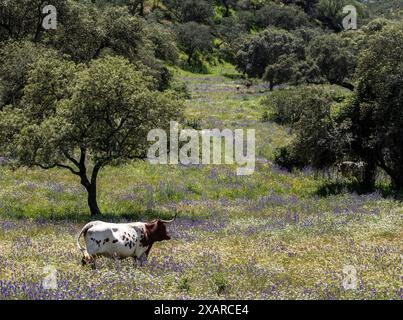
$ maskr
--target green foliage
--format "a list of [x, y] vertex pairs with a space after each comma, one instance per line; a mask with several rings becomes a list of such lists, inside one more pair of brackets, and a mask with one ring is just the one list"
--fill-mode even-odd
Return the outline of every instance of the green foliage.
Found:
[[[302, 113], [305, 109], [308, 110], [312, 108], [311, 102], [308, 97], [314, 97], [318, 96], [325, 97], [329, 103], [340, 103], [344, 102], [347, 96], [346, 91], [336, 86], [309, 85], [301, 85], [295, 87], [278, 90], [273, 92], [262, 100], [262, 104], [270, 114], [270, 120], [274, 121], [280, 124], [287, 125], [291, 125], [297, 123], [300, 119]], [[331, 109], [331, 113], [336, 114], [335, 109]]]
[[225, 294], [229, 289], [230, 284], [226, 276], [223, 272], [219, 271], [213, 274], [213, 280], [216, 290], [217, 294], [220, 295]]
[[336, 31], [342, 31], [342, 26], [341, 21], [343, 17], [343, 13], [342, 11], [343, 7], [347, 4], [347, 0], [319, 0], [316, 8], [319, 16], [319, 19], [323, 21], [328, 27]]
[[[268, 108], [266, 116], [275, 121], [292, 126], [295, 137], [291, 145], [279, 150], [275, 157], [278, 164], [288, 168], [295, 166], [308, 165], [320, 169], [325, 168], [345, 159], [353, 161], [364, 161], [365, 165], [360, 183], [367, 189], [373, 188], [378, 167], [389, 175], [395, 189], [403, 189], [403, 168], [401, 164], [403, 151], [401, 111], [402, 101], [402, 58], [403, 36], [401, 24], [389, 23], [381, 20], [375, 21], [366, 28], [364, 35], [359, 35], [362, 49], [356, 76], [357, 84], [353, 94], [339, 93], [335, 94], [319, 87], [304, 88], [300, 91], [292, 90], [275, 92], [263, 101]], [[329, 82], [345, 85], [349, 64], [346, 45], [344, 48], [339, 44], [354, 41], [349, 37], [341, 37], [337, 35], [320, 36], [313, 40], [310, 47], [310, 53]], [[350, 68], [355, 67], [356, 62], [350, 61]], [[356, 54], [351, 53], [350, 58], [355, 60]], [[285, 65], [280, 71], [288, 70]]]
[[403, 10], [401, 0], [373, 0], [369, 2], [368, 1], [367, 5], [370, 11], [374, 17], [380, 16], [384, 17], [388, 19], [394, 19], [398, 21], [401, 20], [402, 14], [403, 14]]
[[390, 176], [394, 187], [398, 189], [403, 189], [403, 131], [403, 121], [402, 117], [403, 111], [403, 81], [402, 77], [403, 73], [403, 24], [396, 24], [384, 28], [380, 31], [368, 37], [368, 45], [360, 57], [357, 72], [358, 83], [355, 93], [355, 97], [346, 115], [347, 122], [351, 122], [351, 130], [353, 134], [353, 142], [351, 150], [354, 155], [358, 155], [374, 167], [379, 166]]
[[39, 45], [35, 45], [31, 42], [27, 41], [23, 41], [19, 42], [15, 41], [9, 41], [4, 43], [0, 50], [0, 81], [2, 89], [0, 92], [0, 101], [1, 103], [0, 108], [5, 105], [18, 103], [22, 96], [24, 87], [27, 81], [29, 70], [34, 62], [43, 57], [55, 57], [58, 53], [52, 50], [47, 50], [43, 47]]
[[275, 3], [271, 3], [263, 7], [257, 11], [255, 16], [256, 21], [255, 23], [256, 27], [264, 29], [271, 26], [288, 30], [296, 29], [297, 28], [310, 25], [310, 20], [307, 14], [298, 8], [294, 6], [283, 6]]
[[294, 54], [298, 58], [304, 55], [302, 40], [292, 34], [286, 31], [278, 29], [269, 28], [261, 32], [250, 38], [245, 39], [237, 55], [237, 68], [251, 77], [262, 77], [267, 66], [277, 64], [281, 57]]
[[314, 87], [300, 86], [295, 88], [279, 90], [275, 91], [262, 100], [262, 104], [266, 107], [269, 113], [269, 118], [277, 123], [285, 125], [285, 124], [289, 125], [298, 122], [302, 113], [304, 108], [308, 108], [312, 107], [306, 103], [309, 101], [303, 98], [312, 93]]
[[236, 55], [244, 39], [248, 38], [248, 33], [244, 25], [242, 24], [237, 16], [229, 16], [221, 19], [219, 23], [215, 26], [215, 30], [220, 40], [218, 47], [217, 55], [224, 60], [236, 64]]
[[159, 24], [155, 23], [146, 26], [145, 32], [148, 39], [154, 44], [155, 58], [175, 64], [178, 58], [179, 54], [178, 49], [176, 43], [176, 38], [174, 32], [167, 28]]
[[[44, 0], [8, 0], [0, 2], [0, 42], [6, 40], [12, 39], [19, 40], [25, 39], [37, 42], [42, 37], [45, 32], [41, 25], [42, 9], [45, 4]], [[67, 0], [53, 0], [52, 5], [56, 7], [61, 16], [65, 14]], [[72, 1], [68, 1], [69, 5]]]
[[348, 98], [348, 95], [334, 88], [328, 88], [321, 86], [300, 86], [295, 89], [277, 91], [267, 97], [263, 102], [269, 109], [270, 118], [275, 121], [284, 124], [291, 124], [295, 137], [290, 145], [284, 148], [280, 148], [275, 155], [275, 162], [288, 169], [295, 167], [300, 168], [309, 165], [317, 169], [322, 169], [331, 165], [339, 158], [341, 152], [340, 139], [340, 133], [336, 121], [338, 113], [336, 105]]
[[[173, 92], [161, 93], [153, 90], [153, 82], [140, 71], [135, 70], [126, 59], [114, 57], [107, 57], [91, 62], [88, 68], [60, 59], [39, 59], [29, 74], [21, 104], [6, 108], [1, 112], [0, 125], [3, 135], [0, 144], [4, 154], [17, 161], [19, 165], [38, 166], [45, 169], [59, 167], [67, 169], [81, 178], [81, 182], [91, 197], [96, 191], [96, 178], [99, 170], [106, 165], [130, 159], [145, 157], [148, 144], [146, 139], [149, 130], [156, 128], [167, 129], [170, 120], [180, 119], [181, 103]], [[87, 164], [93, 165], [92, 173], [87, 177]]]
[[299, 29], [291, 33], [284, 30], [269, 28], [250, 37], [245, 38], [237, 54], [237, 66], [239, 70], [245, 73], [250, 77], [258, 77], [269, 82], [272, 89], [276, 85], [286, 83], [292, 84], [307, 83], [317, 83], [328, 82], [332, 84], [338, 84], [352, 90], [353, 86], [351, 82], [355, 71], [359, 44], [353, 37], [330, 34], [322, 35], [318, 32], [308, 32], [304, 29]]
[[171, 16], [171, 18], [176, 19], [182, 23], [192, 22], [203, 23], [207, 24], [211, 23], [214, 13], [213, 9], [212, 0], [162, 0], [162, 2], [165, 6]]
[[342, 21], [346, 14], [343, 12], [343, 8], [348, 5], [352, 5], [356, 8], [358, 17], [361, 19], [365, 18], [368, 14], [366, 7], [358, 1], [352, 0], [320, 0], [316, 6], [317, 15], [319, 20], [326, 26], [334, 31], [339, 32], [343, 30]]
[[216, 3], [218, 7], [218, 9], [223, 9], [222, 17], [228, 17], [234, 14], [238, 8], [239, 4], [237, 3], [240, 1], [236, 0], [215, 0]]
[[188, 292], [189, 292], [191, 288], [189, 278], [185, 276], [183, 277], [181, 277], [178, 285], [178, 288], [183, 291]]
[[372, 20], [366, 25], [363, 27], [363, 31], [368, 35], [370, 35], [380, 31], [386, 26], [393, 24], [393, 22], [384, 18], [377, 18], [373, 20]]
[[191, 64], [196, 62], [200, 62], [200, 60], [195, 58], [198, 53], [209, 53], [213, 48], [212, 43], [213, 37], [208, 26], [196, 23], [197, 22], [189, 22], [179, 25], [177, 28], [177, 35], [181, 48], [185, 51], [188, 56], [187, 64]]
[[170, 83], [169, 89], [174, 92], [180, 97], [184, 99], [189, 99], [191, 98], [191, 94], [185, 82], [181, 81], [177, 79], [172, 80]]
[[287, 145], [289, 146], [281, 147], [275, 150], [274, 158], [274, 162], [282, 168], [284, 168], [290, 171], [294, 169], [301, 169], [307, 165], [307, 163], [301, 159], [301, 157], [297, 154], [295, 148], [291, 145]]
[[335, 123], [332, 117], [331, 108], [332, 97], [329, 93], [322, 89], [318, 88], [314, 88], [306, 91], [305, 96], [301, 102], [302, 110], [299, 121], [294, 125], [296, 137], [293, 147], [293, 151], [302, 161], [316, 169], [322, 169], [330, 166], [337, 160], [338, 154], [338, 147], [339, 137]]
[[98, 55], [107, 31], [104, 28], [105, 24], [103, 11], [93, 5], [68, 0], [66, 10], [62, 14], [58, 14], [58, 24], [57, 29], [50, 32], [43, 33], [42, 40], [45, 43], [54, 47], [59, 50], [64, 54], [69, 55], [75, 62], [86, 62]]
[[[4, 24], [0, 23], [0, 37], [1, 35], [1, 26], [6, 29], [10, 27], [5, 23], [15, 18], [19, 26], [11, 26], [12, 32], [6, 33], [2, 40], [9, 39], [19, 40], [23, 38], [57, 49], [61, 54], [69, 56], [73, 61], [87, 63], [93, 59], [109, 55], [118, 55], [128, 58], [130, 62], [147, 68], [148, 74], [154, 77], [160, 90], [164, 90], [169, 86], [170, 76], [168, 71], [160, 60], [175, 63], [178, 56], [178, 51], [174, 34], [170, 29], [155, 23], [148, 22], [142, 17], [129, 13], [130, 7], [86, 2], [68, 1], [61, 1], [53, 4], [57, 9], [57, 29], [48, 31], [43, 29], [40, 22], [42, 17], [41, 9], [44, 1], [30, 0], [24, 0], [28, 8], [31, 6], [35, 8], [31, 10], [33, 17], [29, 10], [21, 10], [24, 14], [14, 17], [14, 9], [6, 8], [0, 11], [0, 21], [5, 20]], [[35, 28], [31, 27], [31, 19], [35, 19]]]
[[[142, 0], [127, 0], [117, 1], [107, 0], [87, 1], [83, 2], [58, 0], [52, 4], [56, 6], [58, 11], [58, 29], [47, 31], [40, 27], [42, 0], [27, 0], [21, 1], [11, 0], [0, 5], [0, 41], [8, 39], [26, 39], [47, 44], [70, 56], [75, 62], [87, 62], [92, 59], [110, 54], [116, 54], [128, 58], [132, 63], [141, 64], [149, 68], [149, 73], [159, 82], [158, 89], [163, 90], [169, 87], [170, 78], [160, 60], [175, 64], [178, 57], [177, 44], [188, 54], [191, 46], [183, 39], [175, 39], [171, 31], [172, 25], [184, 35], [183, 29], [193, 26], [185, 24], [191, 22], [211, 26], [210, 33], [214, 34], [217, 58], [240, 64], [240, 70], [245, 69], [236, 57], [244, 51], [244, 43], [249, 39], [247, 34], [254, 34], [268, 27], [290, 30], [305, 29], [305, 36], [310, 38], [306, 30], [319, 30], [326, 26], [335, 31], [341, 31], [342, 7], [347, 4], [353, 4], [358, 10], [361, 23], [368, 22], [367, 6], [354, 0], [304, 0], [270, 1], [208, 0], [168, 0], [149, 2]], [[192, 69], [206, 70], [202, 66], [200, 54], [192, 52], [190, 60], [196, 66]], [[277, 82], [294, 82], [294, 79], [277, 74], [271, 78], [278, 78]], [[213, 36], [206, 41], [201, 40], [206, 46], [206, 51], [211, 52]], [[278, 66], [273, 68], [278, 71], [284, 63], [289, 66], [292, 59], [283, 58]], [[207, 33], [200, 28], [196, 27], [201, 33], [201, 38], [206, 39]], [[305, 50], [308, 43], [302, 34], [293, 33], [305, 41]], [[302, 69], [311, 64], [311, 59], [303, 62]], [[293, 72], [301, 72], [301, 66], [293, 66]], [[259, 78], [264, 74], [267, 64], [261, 68]], [[184, 37], [194, 39], [189, 30]], [[305, 81], [305, 75], [301, 74], [301, 81]], [[21, 9], [27, 6], [28, 10]]]
[[336, 34], [331, 34], [320, 36], [312, 40], [308, 49], [308, 54], [311, 60], [318, 66], [320, 73], [329, 83], [341, 85], [349, 88], [353, 87], [350, 83], [354, 74], [357, 62], [357, 48], [355, 42], [349, 38], [344, 38]]
[[317, 74], [319, 70], [312, 70], [317, 66], [310, 66], [304, 61], [300, 61], [295, 53], [288, 55], [281, 55], [276, 63], [271, 64], [266, 67], [265, 72], [262, 78], [264, 80], [269, 81], [271, 90], [275, 86], [273, 85], [286, 83], [293, 84], [297, 84], [307, 80], [312, 72], [316, 71]]

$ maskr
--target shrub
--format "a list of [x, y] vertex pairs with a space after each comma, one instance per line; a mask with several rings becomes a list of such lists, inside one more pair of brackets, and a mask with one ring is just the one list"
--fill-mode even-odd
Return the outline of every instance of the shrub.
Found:
[[277, 64], [281, 56], [294, 54], [298, 59], [304, 56], [303, 40], [291, 33], [283, 30], [272, 28], [268, 28], [251, 37], [245, 38], [237, 54], [237, 68], [241, 71], [245, 73], [250, 77], [257, 77], [261, 78], [264, 74], [267, 66]]
[[288, 170], [288, 171], [292, 171], [293, 168], [303, 168], [305, 165], [304, 161], [299, 157], [298, 156], [295, 152], [292, 145], [287, 145], [289, 146], [279, 148], [275, 150], [274, 158], [274, 162], [279, 166]]
[[183, 291], [188, 292], [190, 291], [190, 286], [189, 279], [186, 277], [182, 277], [179, 281], [178, 288]]
[[301, 86], [291, 90], [290, 89], [275, 92], [265, 99], [263, 103], [268, 104], [271, 119], [282, 124], [290, 124], [296, 137], [291, 144], [285, 148], [277, 150], [275, 157], [275, 162], [279, 165], [290, 170], [295, 167], [299, 168], [304, 166], [309, 165], [316, 169], [322, 169], [333, 164], [341, 155], [343, 146], [340, 137], [341, 132], [337, 122], [337, 117], [344, 105], [343, 102], [349, 95], [346, 94], [347, 90], [343, 91], [334, 87], [316, 86]]
[[330, 106], [334, 103], [338, 103], [344, 101], [346, 97], [346, 91], [335, 86], [311, 85], [303, 85], [299, 86], [275, 91], [262, 100], [262, 104], [267, 108], [262, 115], [279, 124], [286, 125], [293, 125], [299, 121], [304, 110], [309, 110], [315, 107], [316, 102], [327, 105], [330, 111]]
[[229, 289], [230, 285], [228, 280], [226, 276], [222, 272], [218, 272], [214, 274], [213, 279], [217, 294], [220, 295], [226, 293]]
[[191, 94], [185, 82], [175, 79], [170, 82], [169, 90], [170, 89], [178, 94], [181, 98], [186, 99], [191, 99]]
[[178, 40], [182, 50], [189, 56], [187, 62], [190, 66], [190, 64], [199, 62], [200, 60], [196, 59], [198, 53], [206, 53], [210, 52], [213, 48], [212, 43], [213, 38], [210, 31], [210, 27], [194, 22], [188, 22], [177, 27], [177, 34]]

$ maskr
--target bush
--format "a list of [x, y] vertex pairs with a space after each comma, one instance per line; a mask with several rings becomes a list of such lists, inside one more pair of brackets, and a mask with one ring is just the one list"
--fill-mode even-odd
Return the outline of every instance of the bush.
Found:
[[170, 82], [169, 90], [170, 89], [178, 94], [181, 98], [186, 99], [191, 99], [191, 94], [185, 82], [175, 79]]
[[177, 35], [179, 43], [181, 48], [188, 56], [187, 62], [189, 65], [193, 64], [197, 64], [201, 62], [198, 54], [211, 52], [213, 48], [212, 42], [214, 37], [211, 35], [210, 28], [207, 26], [193, 22], [189, 22], [178, 26], [177, 29]]
[[[360, 57], [357, 72], [357, 83], [354, 99], [351, 103], [346, 114], [346, 122], [351, 125], [349, 132], [352, 136], [352, 140], [349, 157], [358, 157], [367, 163], [367, 168], [375, 169], [380, 166], [391, 178], [393, 187], [398, 190], [403, 190], [403, 88], [403, 50], [403, 24], [395, 24], [384, 28], [380, 31], [367, 37], [367, 49], [363, 51]], [[372, 174], [375, 170], [368, 169], [364, 183], [366, 187], [373, 187], [375, 180]]]
[[310, 85], [302, 85], [288, 89], [290, 88], [275, 91], [262, 100], [262, 104], [266, 107], [263, 116], [279, 124], [286, 125], [293, 125], [299, 121], [304, 110], [309, 110], [313, 108], [316, 102], [326, 104], [330, 107], [333, 103], [345, 101], [346, 96], [346, 92], [336, 86]]
[[285, 148], [277, 150], [275, 157], [275, 162], [279, 165], [290, 170], [295, 167], [300, 168], [309, 165], [316, 169], [322, 169], [333, 164], [341, 157], [342, 151], [342, 142], [344, 143], [340, 137], [341, 132], [337, 122], [337, 117], [341, 110], [345, 105], [344, 100], [350, 95], [346, 94], [347, 90], [342, 91], [336, 87], [316, 86], [300, 86], [293, 90], [284, 90], [276, 92], [269, 96], [263, 103], [267, 103], [271, 111], [270, 115], [271, 119], [283, 124], [290, 124], [296, 137], [291, 144]]
[[356, 68], [357, 60], [357, 45], [354, 40], [346, 37], [342, 37], [336, 34], [330, 34], [317, 37], [313, 40], [311, 42], [308, 49], [308, 56], [318, 67], [323, 78], [324, 78], [331, 84], [337, 84], [353, 90], [351, 82]]
[[303, 40], [287, 31], [273, 28], [268, 28], [251, 37], [244, 39], [237, 54], [237, 67], [241, 72], [245, 73], [250, 77], [256, 77], [260, 78], [264, 75], [266, 67], [278, 63], [281, 56], [294, 55], [299, 59], [304, 57], [304, 53]]
[[9, 104], [14, 104], [19, 102], [23, 94], [23, 89], [27, 81], [29, 72], [33, 64], [42, 57], [46, 57], [48, 58], [55, 57], [59, 54], [55, 50], [47, 49], [40, 45], [35, 45], [34, 43], [27, 41], [22, 41], [18, 42], [14, 41], [3, 42], [0, 51], [0, 107]]
[[305, 165], [304, 161], [298, 157], [298, 156], [293, 149], [292, 145], [287, 145], [289, 146], [279, 148], [275, 150], [274, 158], [274, 162], [279, 166], [282, 168], [286, 169], [291, 172], [293, 168], [303, 168]]
[[284, 6], [274, 3], [265, 6], [256, 12], [256, 25], [260, 28], [265, 28], [271, 26], [273, 26], [284, 29], [289, 30], [295, 29], [302, 26], [306, 26], [310, 24], [308, 15], [303, 12], [296, 7], [292, 6]]

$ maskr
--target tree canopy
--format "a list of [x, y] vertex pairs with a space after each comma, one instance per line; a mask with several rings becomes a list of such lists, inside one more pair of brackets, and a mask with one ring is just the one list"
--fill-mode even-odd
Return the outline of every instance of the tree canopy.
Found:
[[351, 151], [363, 158], [368, 162], [383, 169], [391, 178], [394, 188], [403, 190], [403, 56], [403, 24], [388, 27], [369, 37], [368, 48], [364, 50], [359, 60], [357, 75], [358, 81], [354, 100], [350, 106], [348, 116], [351, 122], [354, 141]]
[[57, 167], [66, 169], [80, 178], [81, 183], [88, 192], [88, 202], [92, 215], [100, 214], [96, 199], [96, 183], [99, 170], [107, 165], [130, 159], [144, 159], [146, 154], [148, 130], [159, 128], [166, 129], [170, 120], [180, 118], [181, 104], [173, 92], [162, 92], [155, 91], [152, 79], [134, 68], [126, 59], [118, 57], [105, 57], [91, 62], [88, 66], [56, 58], [40, 58], [29, 73], [21, 104], [3, 107], [0, 118], [0, 127], [3, 134], [1, 140], [2, 151], [20, 165], [37, 166], [46, 169]]
[[[373, 185], [376, 171], [381, 169], [389, 175], [395, 188], [403, 187], [402, 109], [402, 35], [401, 10], [395, 0], [375, 1], [368, 3], [352, 0], [165, 0], [154, 1], [134, 0], [56, 0], [51, 3], [57, 10], [57, 28], [49, 30], [41, 26], [46, 14], [43, 9], [49, 2], [42, 0], [7, 0], [0, 3], [0, 151], [18, 166], [38, 166], [45, 169], [57, 167], [65, 169], [78, 176], [88, 193], [88, 200], [92, 215], [100, 212], [96, 199], [96, 182], [99, 170], [108, 165], [145, 156], [147, 130], [158, 127], [163, 128], [172, 120], [181, 119], [182, 100], [187, 94], [185, 85], [173, 77], [173, 68], [207, 71], [206, 65], [224, 61], [233, 63], [247, 81], [255, 78], [268, 83], [271, 90], [289, 86], [296, 92], [273, 93], [274, 120], [291, 126], [296, 138], [291, 145], [279, 152], [278, 159], [296, 166], [311, 165], [321, 170], [343, 160], [365, 161], [366, 165], [365, 185]], [[344, 5], [354, 5], [358, 13], [359, 30], [343, 30]]]

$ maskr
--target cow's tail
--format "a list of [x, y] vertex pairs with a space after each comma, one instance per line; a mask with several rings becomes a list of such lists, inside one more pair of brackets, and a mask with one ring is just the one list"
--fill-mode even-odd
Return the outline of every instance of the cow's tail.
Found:
[[77, 245], [79, 249], [82, 253], [85, 259], [89, 259], [90, 257], [85, 247], [84, 249], [80, 244], [80, 240], [79, 242], [81, 236], [87, 232], [94, 224], [92, 221], [84, 226], [80, 232], [77, 237]]

